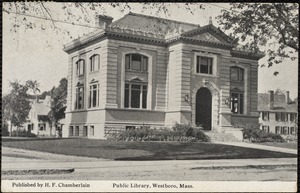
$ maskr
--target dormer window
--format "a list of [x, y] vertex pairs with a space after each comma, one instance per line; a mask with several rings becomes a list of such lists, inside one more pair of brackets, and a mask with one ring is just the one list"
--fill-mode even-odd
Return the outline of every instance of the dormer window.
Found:
[[244, 81], [244, 69], [239, 67], [238, 67], [234, 66], [236, 67], [231, 67], [230, 70], [230, 77], [231, 81], [242, 82]]
[[92, 72], [96, 71], [100, 69], [100, 55], [97, 54], [90, 57], [90, 72]]
[[125, 57], [125, 68], [126, 70], [139, 71], [147, 72], [148, 70], [148, 57], [144, 56], [140, 54], [127, 54]]
[[84, 69], [85, 61], [83, 59], [79, 59], [76, 63], [76, 75], [79, 76], [84, 74]]

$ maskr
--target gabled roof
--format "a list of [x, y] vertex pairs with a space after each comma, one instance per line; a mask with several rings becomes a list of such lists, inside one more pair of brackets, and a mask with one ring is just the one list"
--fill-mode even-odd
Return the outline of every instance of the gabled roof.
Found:
[[175, 30], [177, 31], [182, 30], [183, 32], [188, 31], [199, 28], [200, 26], [196, 24], [194, 24], [172, 20], [156, 17], [145, 15], [130, 12], [128, 14], [116, 21], [111, 24], [110, 27], [126, 28], [128, 29], [137, 30], [154, 33], [158, 33], [165, 34], [169, 32], [169, 31], [173, 31]]
[[269, 106], [270, 102], [270, 98], [268, 93], [258, 93], [258, 111], [265, 111], [284, 112], [292, 112], [296, 113], [298, 112], [297, 108], [298, 104], [294, 102], [289, 99], [289, 103], [287, 104], [285, 100], [285, 95], [274, 94], [274, 110], [271, 110]]

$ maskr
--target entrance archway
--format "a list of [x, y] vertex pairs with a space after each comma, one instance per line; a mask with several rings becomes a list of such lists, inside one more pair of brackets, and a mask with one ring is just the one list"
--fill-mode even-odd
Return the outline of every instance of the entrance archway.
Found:
[[212, 118], [212, 95], [209, 89], [203, 87], [199, 89], [196, 94], [196, 105], [195, 109], [196, 109], [195, 123], [197, 126], [200, 125], [202, 126], [204, 130], [211, 130], [212, 124], [211, 126]]

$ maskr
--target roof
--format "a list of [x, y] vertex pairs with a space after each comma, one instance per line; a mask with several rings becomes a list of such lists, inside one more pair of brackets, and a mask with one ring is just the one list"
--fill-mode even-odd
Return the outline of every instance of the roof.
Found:
[[109, 26], [113, 27], [126, 28], [128, 29], [144, 31], [154, 33], [158, 33], [165, 34], [169, 32], [174, 30], [184, 32], [199, 28], [201, 26], [200, 25], [184, 22], [177, 21], [173, 20], [150, 16], [130, 12], [126, 15], [118, 20], [114, 22]]
[[285, 112], [298, 112], [297, 107], [298, 106], [296, 102], [294, 102], [289, 99], [290, 102], [287, 104], [285, 99], [285, 95], [274, 94], [274, 109], [272, 110], [270, 109], [269, 104], [270, 102], [268, 93], [258, 93], [258, 111], [266, 111]]
[[48, 115], [49, 111], [50, 111], [50, 107], [43, 103], [44, 102], [40, 102], [38, 103], [34, 103], [32, 104], [32, 108], [36, 113], [38, 115]]

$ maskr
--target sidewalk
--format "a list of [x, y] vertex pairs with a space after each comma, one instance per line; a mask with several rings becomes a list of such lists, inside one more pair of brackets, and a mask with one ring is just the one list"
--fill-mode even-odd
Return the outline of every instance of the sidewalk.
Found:
[[243, 147], [257, 149], [272, 151], [285, 153], [296, 154], [296, 155], [298, 154], [298, 150], [296, 149], [283, 148], [279, 147], [269, 146], [257, 144], [252, 143], [240, 142], [213, 142], [217, 144], [229, 145]]

